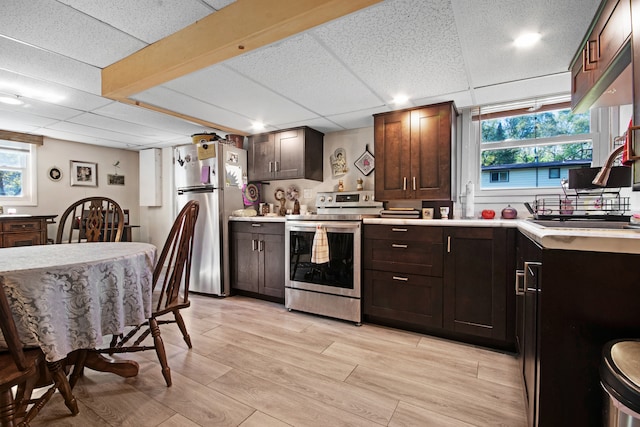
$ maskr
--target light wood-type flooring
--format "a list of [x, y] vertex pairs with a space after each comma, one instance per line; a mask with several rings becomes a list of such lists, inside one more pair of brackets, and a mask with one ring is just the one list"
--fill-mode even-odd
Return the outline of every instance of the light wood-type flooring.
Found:
[[161, 326], [174, 384], [166, 388], [154, 350], [122, 356], [139, 361], [140, 371], [137, 377], [126, 379], [114, 375], [87, 370], [74, 389], [81, 413], [72, 418], [58, 393], [32, 423], [32, 427], [47, 426], [232, 426], [255, 427], [306, 426], [436, 426], [440, 427], [499, 426], [522, 426], [526, 425], [522, 391], [516, 358], [511, 355], [419, 334], [368, 324], [358, 327], [351, 323], [298, 312], [288, 312], [283, 305], [239, 296], [220, 299], [193, 295], [191, 307], [184, 312], [194, 349], [188, 350], [175, 324]]

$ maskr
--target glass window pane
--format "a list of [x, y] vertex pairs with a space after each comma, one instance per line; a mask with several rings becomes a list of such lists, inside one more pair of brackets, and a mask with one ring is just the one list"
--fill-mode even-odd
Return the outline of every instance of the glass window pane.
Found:
[[0, 196], [22, 196], [22, 191], [23, 177], [21, 172], [17, 171], [0, 170]]

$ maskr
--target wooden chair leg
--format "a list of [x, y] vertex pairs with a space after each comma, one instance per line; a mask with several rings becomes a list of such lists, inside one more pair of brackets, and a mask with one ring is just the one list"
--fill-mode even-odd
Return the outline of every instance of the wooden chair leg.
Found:
[[77, 382], [83, 375], [88, 352], [87, 350], [77, 350], [73, 370], [69, 378], [69, 383], [71, 390], [74, 388]]
[[169, 388], [172, 385], [170, 369], [168, 365], [165, 348], [160, 333], [160, 331], [157, 320], [154, 317], [149, 320], [149, 325], [154, 342], [155, 349], [160, 363], [162, 368], [162, 373], [166, 383]]
[[175, 310], [173, 313], [177, 324], [179, 328], [183, 335], [183, 338], [186, 343], [191, 350], [192, 346], [192, 345], [190, 337], [187, 331], [185, 323], [182, 316], [181, 315], [179, 310]]
[[16, 413], [16, 403], [14, 399], [13, 394], [11, 389], [7, 389], [0, 393], [0, 424], [4, 427], [12, 427], [16, 425], [14, 421]]
[[79, 411], [76, 400], [72, 393], [71, 388], [60, 360], [55, 362], [47, 362], [47, 366], [52, 375], [57, 387], [64, 399], [66, 405], [73, 415], [77, 415]]

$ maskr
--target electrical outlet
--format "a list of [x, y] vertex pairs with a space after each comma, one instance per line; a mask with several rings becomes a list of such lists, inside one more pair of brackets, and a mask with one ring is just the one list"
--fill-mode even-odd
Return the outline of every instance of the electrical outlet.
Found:
[[312, 197], [312, 190], [310, 189], [304, 189], [303, 192], [303, 198], [306, 199], [311, 199]]

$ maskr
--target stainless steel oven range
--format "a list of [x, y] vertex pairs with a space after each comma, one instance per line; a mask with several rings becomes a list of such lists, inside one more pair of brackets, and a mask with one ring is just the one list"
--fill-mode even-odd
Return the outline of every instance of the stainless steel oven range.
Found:
[[[379, 216], [383, 203], [373, 201], [373, 191], [360, 191], [359, 192], [317, 193], [316, 200], [317, 214], [307, 215], [288, 215], [286, 223], [285, 245], [286, 257], [285, 305], [287, 309], [317, 314], [352, 321], [360, 326], [361, 320], [361, 248], [362, 218], [366, 216]], [[313, 252], [328, 250], [328, 255], [324, 258]]]

